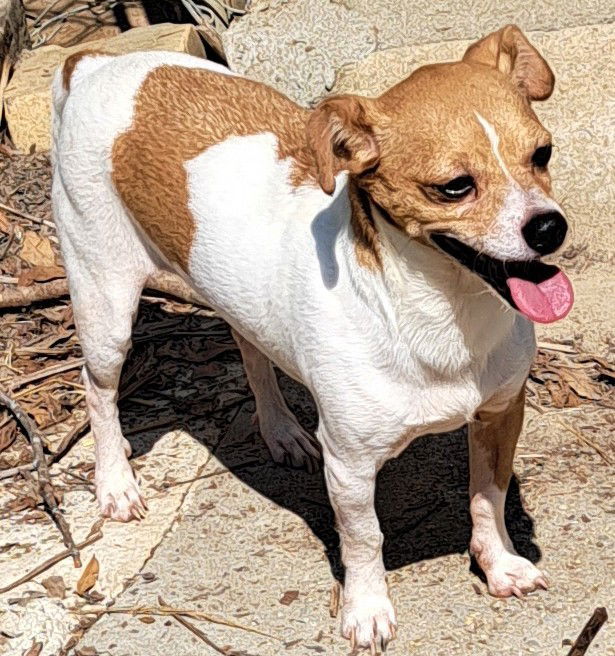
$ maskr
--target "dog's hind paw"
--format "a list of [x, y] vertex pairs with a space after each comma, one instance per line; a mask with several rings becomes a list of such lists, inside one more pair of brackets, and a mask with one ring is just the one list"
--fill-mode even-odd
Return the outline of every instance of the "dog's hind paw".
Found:
[[125, 522], [135, 519], [141, 519], [146, 515], [147, 507], [141, 494], [133, 472], [127, 461], [110, 469], [104, 469], [96, 473], [96, 493], [102, 516]]
[[483, 569], [487, 578], [489, 593], [497, 597], [507, 597], [514, 596], [521, 597], [526, 594], [541, 588], [546, 590], [548, 586], [548, 581], [541, 571], [529, 561], [518, 555], [505, 552], [490, 566]]

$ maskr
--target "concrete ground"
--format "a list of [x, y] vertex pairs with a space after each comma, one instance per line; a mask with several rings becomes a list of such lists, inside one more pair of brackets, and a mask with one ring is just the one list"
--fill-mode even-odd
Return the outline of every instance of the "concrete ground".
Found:
[[[253, 403], [248, 399], [223, 423], [207, 415], [177, 431], [152, 430], [132, 436], [137, 471], [151, 510], [141, 523], [103, 523], [101, 540], [83, 550], [84, 564], [95, 553], [101, 568], [94, 590], [104, 597], [92, 607], [73, 592], [80, 574], [67, 559], [28, 583], [0, 596], [0, 653], [21, 655], [36, 641], [44, 643], [40, 655], [79, 654], [192, 656], [222, 653], [256, 656], [325, 654], [333, 656], [349, 654], [348, 644], [339, 637], [339, 618], [329, 617], [331, 591], [340, 572], [339, 549], [322, 476], [293, 471], [273, 464], [252, 422]], [[518, 550], [541, 565], [551, 579], [551, 590], [519, 600], [495, 600], [488, 595], [468, 556], [467, 451], [463, 432], [417, 440], [398, 458], [387, 465], [379, 477], [378, 508], [385, 537], [385, 561], [401, 630], [387, 653], [398, 655], [564, 656], [596, 606], [615, 612], [615, 535], [612, 475], [614, 411], [597, 402], [559, 409], [528, 407], [508, 500], [507, 521]], [[296, 0], [292, 5], [284, 2], [256, 3], [256, 12], [238, 22], [225, 39], [236, 67], [293, 92], [303, 87], [295, 76], [308, 76], [306, 104], [328, 89], [376, 94], [420, 64], [461, 56], [469, 41], [512, 19], [525, 28], [555, 69], [559, 81], [552, 99], [536, 108], [558, 144], [553, 163], [553, 178], [575, 227], [568, 249], [560, 259], [576, 285], [578, 303], [570, 318], [541, 333], [541, 339], [608, 357], [613, 348], [613, 240], [615, 195], [612, 122], [615, 37], [611, 2], [508, 3], [505, 11], [493, 3], [447, 2], [444, 10], [394, 2]], [[3, 518], [4, 545], [0, 545], [0, 588], [61, 549], [56, 529], [47, 521], [31, 521], [31, 511], [20, 511]], [[99, 517], [90, 489], [67, 489], [62, 503], [77, 540], [83, 540]], [[224, 360], [225, 402], [247, 393], [237, 353]], [[316, 415], [307, 394], [291, 381], [283, 381], [286, 394], [305, 426], [313, 429]], [[197, 634], [171, 616], [154, 614], [163, 604], [208, 614], [211, 620], [189, 619]], [[615, 655], [615, 634], [608, 622], [588, 650], [590, 656]], [[60, 464], [64, 470], [93, 459], [93, 441], [86, 436]], [[50, 576], [61, 576], [69, 589], [64, 600], [48, 596], [40, 582]], [[231, 38], [250, 27], [252, 65], [236, 53]], [[300, 40], [306, 59], [285, 59], [284, 39]], [[197, 363], [189, 363], [177, 383], [180, 397]], [[217, 387], [202, 403], [215, 404], [221, 393]], [[301, 24], [284, 12], [307, 12]], [[0, 487], [0, 506], [9, 498], [5, 486]], [[128, 610], [151, 607], [137, 617]]]

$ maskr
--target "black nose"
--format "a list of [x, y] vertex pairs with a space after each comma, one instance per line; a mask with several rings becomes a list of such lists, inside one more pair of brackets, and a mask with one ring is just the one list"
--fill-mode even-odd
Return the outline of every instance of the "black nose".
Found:
[[564, 217], [558, 212], [548, 212], [533, 216], [523, 228], [522, 233], [527, 243], [530, 247], [541, 255], [546, 255], [552, 253], [558, 249], [564, 241], [567, 231], [567, 223]]

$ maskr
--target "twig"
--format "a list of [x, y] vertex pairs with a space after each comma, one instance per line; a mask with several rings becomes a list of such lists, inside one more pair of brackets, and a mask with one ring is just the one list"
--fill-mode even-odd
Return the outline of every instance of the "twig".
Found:
[[192, 632], [195, 635], [206, 644], [216, 651], [224, 656], [229, 656], [229, 652], [225, 649], [224, 650], [212, 641], [199, 629], [181, 616], [177, 614], [172, 614], [171, 616], [182, 625]]
[[31, 471], [36, 468], [33, 463], [28, 463], [30, 464], [9, 468], [0, 471], [0, 480], [10, 478], [23, 472], [27, 472]]
[[146, 615], [169, 616], [179, 615], [202, 621], [207, 621], [257, 634], [262, 636], [279, 640], [276, 636], [271, 635], [254, 628], [239, 624], [226, 620], [198, 611], [186, 609], [176, 608], [169, 606], [159, 598], [159, 606], [115, 607], [117, 606], [105, 607], [96, 607], [80, 610], [72, 611], [82, 614], [93, 614], [100, 615], [111, 614]]
[[4, 97], [5, 89], [8, 83], [9, 77], [9, 73], [11, 66], [10, 57], [6, 56], [5, 55], [0, 72], [0, 121], [3, 117]]
[[36, 223], [42, 224], [47, 220], [41, 218], [22, 211], [7, 205], [0, 203], [0, 208], [19, 217], [27, 219]]
[[65, 435], [57, 449], [49, 461], [50, 464], [54, 463], [61, 459], [72, 446], [81, 436], [90, 423], [90, 418], [87, 416], [79, 422]]
[[340, 594], [340, 586], [338, 582], [335, 582], [332, 587], [331, 591], [329, 607], [329, 614], [331, 618], [337, 618], [339, 610]]
[[539, 349], [551, 351], [560, 352], [568, 354], [573, 354], [577, 352], [574, 347], [564, 344], [542, 341], [538, 341], [537, 346]]
[[55, 0], [49, 4], [36, 18], [32, 24], [32, 28], [37, 26], [42, 20], [54, 7], [58, 5], [61, 0]]
[[0, 402], [7, 407], [21, 425], [26, 433], [30, 442], [33, 454], [33, 464], [38, 473], [38, 483], [39, 491], [59, 530], [62, 535], [64, 543], [72, 557], [75, 567], [81, 567], [81, 563], [79, 551], [75, 545], [67, 523], [57, 504], [53, 486], [51, 482], [46, 458], [44, 454], [42, 438], [38, 430], [30, 418], [16, 401], [0, 390]]
[[[22, 584], [31, 580], [67, 557], [72, 555], [71, 549], [66, 549], [66, 550], [54, 556], [37, 567], [27, 574], [7, 586], [0, 588], [0, 594], [7, 592]], [[102, 538], [102, 533], [99, 529], [91, 535], [84, 541], [75, 546], [80, 550]]]
[[586, 652], [594, 638], [608, 618], [608, 614], [605, 607], [597, 607], [569, 651], [567, 656], [583, 656]]
[[[241, 654], [245, 654], [245, 656], [251, 656], [243, 651], [240, 655], [236, 650], [230, 649], [227, 647], [221, 648], [208, 638], [200, 629], [189, 622], [179, 614], [173, 613], [172, 617], [195, 635], [213, 649], [224, 656], [241, 656]], [[159, 595], [158, 600], [161, 605], [167, 607], [166, 603]]]
[[[89, 417], [86, 417], [76, 424], [65, 436], [53, 455], [47, 459], [47, 465], [49, 466], [60, 460], [73, 445], [82, 435], [85, 430], [89, 425]], [[7, 479], [19, 474], [29, 472], [37, 468], [33, 462], [28, 464], [0, 470], [0, 480]]]
[[601, 447], [584, 435], [578, 430], [572, 426], [561, 420], [557, 422], [564, 428], [570, 432], [577, 437], [580, 441], [589, 446], [595, 450], [607, 464], [611, 465], [613, 464], [610, 459]]
[[15, 379], [11, 386], [12, 391], [43, 378], [47, 378], [57, 374], [83, 366], [85, 362], [85, 358], [79, 358], [42, 369], [20, 378]]

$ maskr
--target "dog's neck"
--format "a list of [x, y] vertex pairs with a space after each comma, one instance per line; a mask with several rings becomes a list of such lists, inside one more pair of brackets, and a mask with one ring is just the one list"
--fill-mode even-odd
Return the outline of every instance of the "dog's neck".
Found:
[[[452, 369], [463, 365], [465, 360], [481, 361], [511, 330], [516, 315], [483, 281], [436, 249], [410, 238], [388, 218], [372, 200], [368, 199], [369, 217], [377, 234], [380, 270], [361, 271], [362, 265], [356, 249], [356, 226], [350, 216], [349, 234], [355, 246], [347, 249], [350, 269], [356, 272], [357, 292], [377, 303], [389, 326], [397, 332], [399, 339], [410, 342], [413, 349], [424, 351], [426, 360], [432, 360], [440, 366], [449, 362]], [[365, 285], [370, 287], [368, 296], [365, 289], [361, 292], [357, 287]]]

